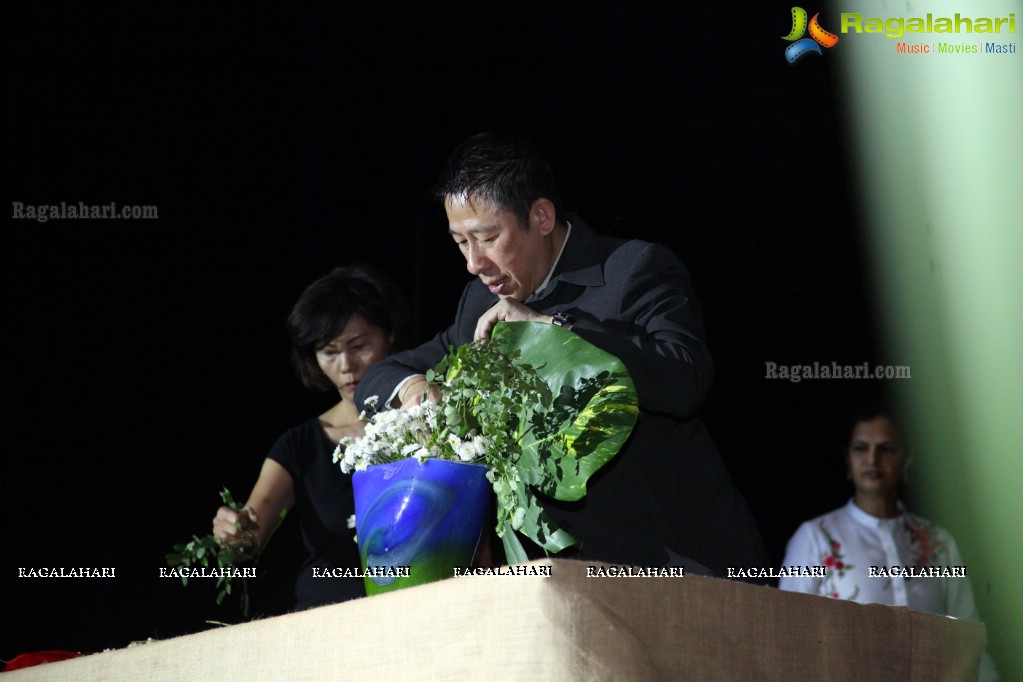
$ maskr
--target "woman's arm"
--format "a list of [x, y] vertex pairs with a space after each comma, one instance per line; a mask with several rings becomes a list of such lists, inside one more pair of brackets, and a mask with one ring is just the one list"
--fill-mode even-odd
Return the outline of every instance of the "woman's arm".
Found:
[[290, 509], [294, 503], [295, 497], [292, 477], [284, 467], [272, 459], [265, 459], [259, 477], [242, 511], [235, 511], [226, 506], [221, 506], [213, 520], [213, 533], [222, 543], [237, 548], [253, 549], [252, 556], [258, 556], [260, 550], [278, 525], [281, 511]]

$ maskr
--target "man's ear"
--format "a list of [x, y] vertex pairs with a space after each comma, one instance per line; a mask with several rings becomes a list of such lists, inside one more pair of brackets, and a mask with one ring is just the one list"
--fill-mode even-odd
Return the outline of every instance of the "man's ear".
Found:
[[555, 207], [552, 202], [548, 199], [541, 197], [534, 201], [531, 207], [530, 214], [530, 227], [536, 226], [540, 231], [541, 236], [549, 235], [554, 229], [557, 219]]

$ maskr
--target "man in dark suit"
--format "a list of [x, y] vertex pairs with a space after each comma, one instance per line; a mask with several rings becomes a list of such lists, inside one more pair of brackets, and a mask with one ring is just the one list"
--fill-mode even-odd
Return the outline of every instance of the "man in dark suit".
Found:
[[581, 542], [558, 556], [644, 566], [685, 565], [688, 572], [724, 575], [727, 567], [770, 566], [760, 536], [742, 497], [734, 488], [717, 451], [697, 415], [712, 380], [713, 365], [705, 343], [699, 305], [692, 292], [686, 269], [665, 246], [640, 241], [606, 238], [595, 233], [579, 217], [563, 211], [552, 172], [546, 163], [526, 142], [487, 133], [467, 140], [453, 154], [436, 192], [447, 212], [450, 234], [476, 279], [464, 288], [453, 325], [420, 347], [394, 356], [371, 367], [357, 388], [357, 405], [373, 394], [395, 407], [413, 405], [432, 394], [423, 373], [444, 357], [450, 346], [488, 337], [496, 321], [535, 321], [561, 325], [622, 360], [635, 382], [641, 414], [625, 447], [589, 481], [587, 497], [576, 503], [543, 500], [548, 515]]

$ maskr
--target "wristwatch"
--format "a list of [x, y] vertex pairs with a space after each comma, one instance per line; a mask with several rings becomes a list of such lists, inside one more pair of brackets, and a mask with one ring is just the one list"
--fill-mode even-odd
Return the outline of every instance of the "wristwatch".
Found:
[[562, 311], [555, 311], [552, 315], [552, 323], [567, 330], [571, 328], [575, 320], [573, 316]]

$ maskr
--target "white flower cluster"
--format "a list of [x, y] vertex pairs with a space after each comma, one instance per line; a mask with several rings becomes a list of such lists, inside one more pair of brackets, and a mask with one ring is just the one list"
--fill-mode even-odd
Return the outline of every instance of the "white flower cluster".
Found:
[[429, 438], [430, 422], [437, 410], [437, 404], [425, 402], [407, 410], [387, 410], [375, 413], [366, 423], [364, 436], [357, 438], [343, 437], [334, 452], [334, 462], [339, 463], [343, 473], [365, 469], [372, 464], [389, 462], [408, 457], [429, 457], [429, 450], [425, 447]]
[[460, 461], [467, 462], [484, 457], [493, 446], [493, 442], [488, 438], [482, 435], [476, 435], [474, 431], [470, 431], [467, 435], [467, 440], [460, 439], [457, 435], [453, 434], [449, 435], [447, 442], [458, 457]]
[[[482, 459], [494, 449], [493, 440], [470, 431], [463, 439], [452, 433], [442, 444], [433, 440], [431, 429], [440, 408], [436, 403], [426, 401], [407, 410], [388, 410], [376, 413], [366, 421], [364, 436], [357, 438], [346, 437], [342, 439], [333, 454], [334, 463], [339, 463], [343, 473], [365, 470], [370, 465], [395, 461], [410, 457], [422, 461], [427, 458], [457, 459], [466, 462]], [[371, 406], [375, 404], [372, 398], [366, 402]]]

